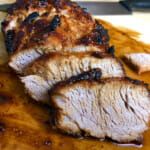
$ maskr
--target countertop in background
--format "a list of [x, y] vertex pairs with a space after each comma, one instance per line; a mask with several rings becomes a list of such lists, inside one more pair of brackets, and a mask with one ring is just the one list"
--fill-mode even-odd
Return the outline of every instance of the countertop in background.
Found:
[[131, 29], [137, 31], [141, 34], [139, 38], [139, 40], [141, 40], [146, 43], [149, 43], [150, 45], [150, 13], [140, 13], [136, 12], [131, 15], [119, 15], [111, 16], [113, 15], [105, 16], [96, 16], [96, 18], [99, 18], [109, 22], [115, 25], [115, 26], [119, 26]]

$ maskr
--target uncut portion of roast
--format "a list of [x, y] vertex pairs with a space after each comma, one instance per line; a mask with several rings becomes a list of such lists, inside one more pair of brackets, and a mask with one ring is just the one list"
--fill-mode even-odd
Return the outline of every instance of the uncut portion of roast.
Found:
[[112, 78], [108, 79], [95, 81], [88, 80], [75, 82], [73, 83], [65, 82], [56, 86], [51, 93], [51, 103], [54, 109], [55, 126], [60, 130], [66, 133], [75, 135], [90, 136], [102, 139], [109, 138], [115, 141], [123, 143], [129, 143], [135, 141], [141, 142], [143, 132], [148, 129], [148, 124], [150, 117], [150, 94], [147, 87], [143, 83], [139, 83], [139, 81], [135, 81], [130, 79], [124, 78]]
[[11, 54], [9, 65], [18, 73], [22, 73], [22, 71], [28, 64], [32, 62], [37, 58], [46, 53], [53, 51], [66, 52], [70, 52], [74, 51], [78, 52], [95, 51], [107, 52], [109, 45], [108, 46], [109, 38], [107, 32], [99, 23], [92, 18], [90, 14], [80, 7], [75, 3], [68, 0], [33, 0], [35, 1], [27, 0], [18, 0], [8, 11], [8, 15], [2, 24], [2, 30], [4, 34], [7, 51]]
[[54, 84], [58, 83], [58, 82], [66, 80], [73, 76], [76, 76], [84, 72], [86, 72], [93, 69], [98, 68], [101, 70], [101, 74], [103, 74], [98, 78], [119, 77], [124, 77], [125, 75], [123, 68], [120, 62], [114, 57], [110, 55], [102, 53], [94, 52], [91, 52], [87, 53], [63, 53], [65, 54], [59, 53], [50, 53], [46, 55], [41, 57], [37, 60], [31, 64], [24, 70], [24, 74], [25, 76], [21, 78], [21, 80], [24, 84], [28, 92], [31, 96], [33, 98], [38, 101], [48, 101], [49, 99], [48, 91], [52, 88]]

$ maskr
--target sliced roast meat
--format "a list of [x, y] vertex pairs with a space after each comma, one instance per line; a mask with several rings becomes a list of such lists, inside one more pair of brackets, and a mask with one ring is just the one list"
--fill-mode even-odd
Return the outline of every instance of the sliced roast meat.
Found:
[[43, 53], [42, 51], [38, 51], [34, 49], [30, 49], [28, 50], [22, 51], [18, 53], [17, 53], [10, 57], [9, 66], [19, 74], [22, 74], [23, 73], [23, 69], [25, 69], [29, 64], [33, 62], [43, 54]]
[[136, 71], [139, 73], [137, 74], [139, 74], [150, 71], [150, 54], [146, 53], [133, 53], [129, 54], [126, 54], [124, 57], [125, 62], [132, 68]]
[[[21, 77], [21, 81], [24, 83], [26, 90], [31, 97], [35, 100], [39, 101], [43, 103], [49, 104], [49, 96], [48, 91], [51, 90], [51, 89], [55, 83], [58, 83], [55, 81], [51, 81], [51, 83], [50, 83], [42, 77], [37, 75], [29, 75], [25, 77]], [[83, 72], [77, 76], [73, 76], [67, 80], [71, 81], [69, 82], [73, 82], [77, 80], [78, 80], [78, 81], [86, 79], [96, 80], [100, 79], [101, 75], [101, 70], [99, 69], [93, 69], [86, 72]]]
[[52, 77], [53, 76], [52, 80], [58, 77], [59, 78], [66, 79], [72, 76], [82, 73], [82, 71], [87, 71], [91, 69], [98, 68], [100, 68], [102, 71], [102, 77], [108, 78], [109, 77], [120, 77], [124, 76], [124, 70], [122, 65], [120, 61], [116, 58], [108, 54], [96, 52], [80, 53], [52, 53], [52, 52], [45, 55], [44, 55], [35, 61], [26, 68], [24, 69], [23, 74], [26, 75], [36, 74], [37, 75], [43, 76], [43, 77], [48, 79]]
[[[35, 100], [40, 101], [46, 101], [49, 99], [48, 92], [53, 86], [55, 84], [61, 81], [67, 80], [68, 79], [73, 76], [76, 76], [85, 72], [93, 69], [98, 68], [100, 69], [102, 74], [100, 78], [117, 77], [124, 77], [125, 74], [122, 66], [120, 62], [115, 58], [107, 54], [93, 52], [89, 53], [63, 53], [65, 54], [59, 53], [50, 53], [41, 57], [37, 60], [31, 64], [24, 70], [24, 75], [26, 75], [20, 79], [24, 83], [25, 87], [29, 93]], [[47, 84], [46, 88], [43, 89], [43, 86], [42, 86], [45, 81], [45, 85]], [[41, 90], [36, 89], [36, 86], [39, 87], [41, 86]]]
[[[9, 10], [8, 15], [2, 24], [2, 30], [4, 34], [7, 51], [11, 54], [10, 65], [14, 70], [20, 73], [25, 66], [36, 59], [40, 51], [40, 54], [49, 52], [54, 51], [64, 52], [65, 51], [100, 51], [107, 52], [109, 45], [108, 46], [109, 39], [108, 35], [107, 30], [105, 30], [103, 26], [93, 19], [90, 14], [85, 11], [75, 3], [68, 0], [50, 0], [41, 5], [39, 0], [30, 1], [32, 0], [22, 0], [16, 2]], [[30, 55], [34, 53], [36, 55]]]
[[47, 54], [51, 52], [58, 52], [63, 53], [70, 52], [68, 53], [75, 52], [84, 52], [97, 51], [101, 51], [101, 49], [99, 48], [97, 48], [91, 45], [92, 46], [79, 45], [81, 46], [76, 46], [69, 49], [57, 49], [53, 48], [49, 49], [42, 47], [24, 50], [23, 51], [15, 52], [10, 58], [9, 62], [9, 66], [19, 74], [22, 74], [24, 69], [33, 62], [36, 61], [37, 58], [39, 58], [45, 54]]
[[142, 137], [142, 133], [148, 129], [148, 125], [150, 117], [150, 94], [146, 85], [138, 81], [134, 81], [130, 79], [124, 78], [111, 78], [97, 81], [91, 80], [87, 80], [75, 82], [66, 82], [56, 85], [50, 93], [50, 100], [51, 104], [54, 109], [53, 113], [55, 121], [55, 126], [63, 132], [68, 133], [74, 135], [89, 136], [102, 139], [109, 138], [120, 143], [129, 143], [137, 141], [141, 142]]
[[23, 82], [25, 86], [27, 93], [34, 99], [38, 101], [40, 101], [44, 103], [47, 103], [48, 101], [48, 91], [50, 88], [50, 87], [47, 81], [42, 78], [42, 77], [35, 75], [30, 75], [28, 76], [19, 78], [21, 79], [21, 82]]

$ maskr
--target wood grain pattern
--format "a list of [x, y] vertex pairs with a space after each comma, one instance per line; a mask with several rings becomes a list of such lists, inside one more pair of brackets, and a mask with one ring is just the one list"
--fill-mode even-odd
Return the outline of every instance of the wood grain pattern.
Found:
[[[91, 139], [78, 139], [67, 135], [63, 135], [52, 129], [49, 122], [50, 118], [50, 108], [36, 103], [32, 100], [25, 94], [24, 89], [22, 85], [19, 81], [15, 74], [3, 63], [7, 61], [7, 54], [6, 54], [3, 42], [2, 34], [0, 32], [0, 58], [1, 62], [0, 71], [0, 150], [51, 150], [49, 149], [56, 150], [135, 150], [139, 148], [133, 147], [121, 147], [115, 144], [108, 142], [101, 142], [97, 140]], [[121, 57], [126, 53], [135, 52], [150, 52], [150, 45], [147, 45], [141, 42], [136, 41], [131, 37], [139, 35], [136, 32], [123, 30], [120, 28], [118, 29], [109, 24], [105, 22], [101, 21], [104, 26], [109, 29], [109, 33], [111, 37], [111, 42], [116, 48], [116, 56]], [[125, 67], [128, 75], [131, 77], [142, 80], [150, 84], [150, 73], [146, 73], [141, 75], [138, 75], [125, 65]], [[150, 150], [150, 144], [149, 140], [150, 134], [150, 130], [144, 134], [144, 146], [140, 150]], [[2, 20], [4, 16], [6, 14], [0, 14]]]

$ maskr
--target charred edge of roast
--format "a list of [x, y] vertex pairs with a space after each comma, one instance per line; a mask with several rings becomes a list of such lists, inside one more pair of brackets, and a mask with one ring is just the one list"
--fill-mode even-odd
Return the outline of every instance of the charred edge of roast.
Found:
[[[41, 29], [43, 30], [39, 30], [39, 33], [35, 33], [35, 36], [32, 37], [31, 41], [35, 42], [39, 42], [44, 40], [44, 35], [47, 34], [48, 34], [56, 30], [57, 27], [60, 26], [61, 22], [61, 20], [59, 16], [57, 15], [55, 15], [51, 22], [43, 28]], [[40, 28], [41, 24], [40, 25], [39, 23], [38, 28]], [[46, 25], [44, 23], [43, 21], [43, 25]]]
[[138, 85], [146, 87], [146, 88], [148, 91], [149, 92], [150, 92], [148, 88], [148, 84], [143, 81], [137, 80], [138, 79], [133, 79], [129, 77], [125, 77], [127, 76], [123, 77], [119, 77], [111, 78], [101, 79], [97, 82], [101, 83], [105, 83], [107, 81], [108, 82], [114, 80], [118, 80], [123, 81], [124, 80], [128, 82], [130, 82], [135, 85]]
[[57, 15], [56, 14], [50, 23], [49, 27], [48, 25], [49, 31], [55, 31], [55, 30], [59, 25], [60, 27], [61, 20], [60, 22], [60, 17]]
[[113, 57], [113, 58], [115, 57], [111, 55], [103, 52], [95, 51], [94, 52], [90, 52], [91, 56], [95, 57], [96, 58], [102, 58]]
[[109, 43], [109, 39], [110, 39], [108, 34], [108, 30], [103, 27], [102, 25], [97, 22], [96, 21], [96, 25], [92, 32], [88, 35], [87, 35], [79, 40], [78, 44], [79, 42], [79, 44], [83, 44], [87, 45], [91, 43], [93, 43], [97, 45], [107, 45]]
[[148, 90], [150, 92], [148, 88], [148, 84], [143, 81], [138, 80], [130, 78], [131, 77], [125, 77], [126, 79], [136, 85], [141, 85], [146, 86], [146, 87]]
[[110, 46], [108, 49], [108, 53], [109, 53], [114, 56], [115, 51], [115, 47], [114, 46]]
[[[36, 19], [39, 17], [39, 13], [38, 12], [34, 12], [30, 14], [29, 15], [22, 23], [22, 26], [20, 27], [22, 27], [26, 26], [27, 30], [27, 32], [32, 32], [34, 30], [35, 33], [34, 34], [36, 37], [36, 34], [41, 34], [40, 37], [43, 34], [48, 33], [52, 31], [56, 31], [55, 30], [57, 27], [58, 26], [60, 25], [60, 17], [57, 15], [55, 15], [53, 19], [50, 22], [45, 19]], [[49, 13], [47, 12], [45, 13], [44, 14], [44, 15], [48, 15]]]
[[102, 75], [101, 69], [97, 68], [93, 69], [92, 69], [88, 71], [82, 73], [76, 76], [72, 76], [72, 77], [65, 81], [61, 81], [54, 86], [49, 92], [50, 93], [54, 91], [56, 91], [54, 90], [58, 88], [57, 87], [65, 85], [74, 83], [80, 81], [85, 80], [89, 80], [89, 81], [93, 80], [97, 80], [96, 81], [100, 79]]
[[39, 18], [39, 13], [38, 12], [34, 12], [30, 14], [29, 13], [28, 18], [27, 16], [23, 22], [23, 25], [31, 24], [38, 16]]
[[138, 66], [137, 66], [129, 61], [124, 55], [122, 58], [122, 59], [125, 63], [127, 65], [135, 71], [138, 72], [139, 70]]
[[15, 49], [14, 46], [15, 32], [15, 30], [8, 30], [5, 36], [5, 40], [6, 48], [8, 53], [12, 53], [14, 50]]
[[96, 33], [99, 33], [101, 37], [104, 44], [108, 44], [107, 43], [110, 39], [108, 32], [108, 30], [103, 27], [100, 23], [96, 21], [96, 26], [94, 30]]
[[84, 72], [78, 75], [79, 76], [74, 76], [67, 80], [67, 82], [72, 83], [77, 82], [75, 81], [88, 80], [99, 80], [101, 78], [102, 74], [100, 69], [96, 68], [97, 69], [91, 69], [90, 71]]
[[14, 30], [8, 30], [5, 36], [5, 43], [7, 51], [7, 52], [11, 54], [17, 49], [19, 44], [23, 38], [25, 34], [25, 32], [24, 31], [20, 31], [16, 33]]
[[[64, 86], [66, 86], [70, 84], [77, 83], [75, 82], [80, 82], [81, 80], [81, 82], [85, 80], [86, 81], [90, 81], [88, 82], [92, 81], [96, 81], [102, 84], [105, 84], [103, 83], [108, 82], [113, 80], [117, 80], [121, 81], [126, 80], [124, 81], [131, 82], [133, 84], [137, 85], [141, 85], [145, 87], [148, 91], [148, 92], [150, 96], [150, 89], [147, 87], [149, 87], [148, 84], [143, 81], [138, 80], [130, 78], [131, 77], [125, 77], [127, 76], [123, 77], [116, 77], [101, 79], [102, 78], [97, 79], [92, 77], [93, 78], [90, 78], [91, 76], [88, 78], [83, 79], [85, 78], [80, 78], [78, 77], [83, 75], [81, 74], [85, 74], [83, 73], [74, 77], [71, 77], [71, 78], [65, 81], [62, 81], [56, 84], [49, 92], [50, 96], [53, 91], [55, 94], [55, 89], [58, 89]], [[99, 68], [98, 70], [96, 69], [92, 69], [92, 71], [94, 70], [97, 72], [97, 70], [100, 74], [101, 72]], [[90, 74], [89, 72], [91, 72], [91, 71], [89, 71], [85, 73]], [[73, 78], [73, 80], [71, 79]]]

